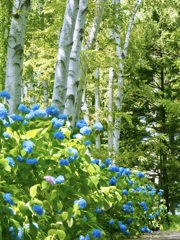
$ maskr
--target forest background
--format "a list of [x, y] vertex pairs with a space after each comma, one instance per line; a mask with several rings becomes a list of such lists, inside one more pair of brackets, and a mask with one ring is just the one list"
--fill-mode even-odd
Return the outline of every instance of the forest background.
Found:
[[68, 115], [73, 126], [76, 120], [83, 118], [91, 125], [94, 121], [101, 122], [105, 131], [96, 138], [96, 146], [93, 154], [97, 159], [109, 155], [120, 165], [139, 169], [146, 172], [151, 179], [164, 191], [167, 209], [174, 214], [180, 198], [180, 177], [178, 173], [180, 169], [180, 87], [179, 74], [180, 62], [179, 58], [180, 36], [179, 0], [139, 1], [131, 0], [127, 1], [113, 0], [81, 1], [15, 0], [0, 0], [0, 91], [5, 89], [11, 94], [10, 107], [10, 113], [16, 113], [18, 105], [22, 102], [28, 106], [34, 103], [39, 103], [45, 108], [52, 105], [58, 108], [63, 113]]

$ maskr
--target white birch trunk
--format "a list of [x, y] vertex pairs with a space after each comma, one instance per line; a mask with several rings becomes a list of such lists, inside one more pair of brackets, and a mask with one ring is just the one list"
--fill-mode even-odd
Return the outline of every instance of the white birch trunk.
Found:
[[55, 71], [55, 75], [52, 100], [52, 105], [56, 107], [62, 112], [63, 112], [65, 104], [65, 100], [67, 87], [67, 80], [69, 65], [70, 55], [73, 43], [73, 37], [78, 9], [79, 4], [79, 0], [69, 0], [67, 4], [62, 29], [60, 35], [58, 50], [58, 54], [56, 64]]
[[[99, 32], [100, 24], [101, 23], [105, 5], [106, 4], [106, 0], [97, 0], [97, 9], [95, 17], [92, 25], [88, 39], [83, 50], [88, 50], [93, 49], [95, 41], [96, 41], [98, 32]], [[79, 80], [79, 85], [77, 94], [76, 105], [76, 116], [75, 120], [77, 120], [79, 117], [81, 107], [82, 103], [82, 97], [84, 89], [85, 83], [86, 74], [88, 69], [88, 63], [86, 59], [85, 60], [86, 56], [84, 53], [83, 60], [80, 65]]]
[[19, 103], [20, 105], [21, 99], [21, 88], [22, 80], [23, 62], [23, 58], [24, 44], [25, 36], [26, 24], [28, 15], [30, 8], [30, 0], [15, 0], [14, 3], [13, 8], [13, 12], [11, 22], [10, 31], [8, 39], [7, 60], [6, 66], [6, 70], [5, 89], [11, 94], [11, 98], [9, 101], [9, 113], [16, 113]]
[[[119, 72], [117, 73], [118, 75], [118, 84], [116, 100], [116, 113], [114, 126], [113, 141], [113, 149], [116, 155], [117, 152], [118, 154], [119, 148], [120, 131], [120, 127], [121, 121], [120, 112], [122, 108], [123, 95], [124, 79], [124, 62], [126, 58], [129, 45], [130, 36], [137, 11], [139, 7], [142, 2], [142, 0], [137, 0], [135, 4], [135, 6], [132, 12], [125, 38], [125, 43], [123, 49], [122, 46], [120, 36], [120, 32], [121, 30], [120, 25], [117, 25], [114, 32], [114, 35], [116, 43], [116, 55], [117, 53]], [[116, 10], [120, 4], [120, 0], [114, 0], [112, 4], [116, 4]], [[118, 13], [116, 13], [116, 17], [118, 20], [119, 16]]]
[[86, 96], [85, 87], [83, 90], [82, 101], [82, 105], [81, 109], [83, 113], [83, 117], [84, 119], [87, 123], [89, 126], [89, 112], [86, 100]]
[[44, 106], [45, 110], [49, 105], [48, 96], [48, 80], [44, 80], [43, 83], [44, 97]]
[[73, 44], [71, 53], [70, 58], [69, 66], [69, 70], [67, 82], [67, 89], [65, 107], [64, 113], [67, 115], [71, 115], [72, 117], [71, 125], [74, 126], [75, 122], [75, 100], [77, 97], [77, 91], [79, 82], [78, 81], [79, 73], [78, 73], [80, 58], [81, 47], [83, 38], [85, 21], [86, 17], [87, 9], [87, 0], [80, 0], [79, 3], [79, 8], [76, 21], [74, 34], [73, 39]]
[[114, 69], [111, 67], [109, 70], [109, 76], [108, 93], [108, 145], [109, 155], [111, 155], [113, 148], [113, 89], [114, 73]]
[[[99, 74], [99, 68], [96, 68], [95, 71], [95, 116], [96, 122], [99, 122], [99, 118], [100, 104], [100, 97], [99, 82], [100, 77]], [[100, 139], [100, 134], [98, 134], [98, 136], [96, 138], [96, 149], [100, 149], [101, 142]]]

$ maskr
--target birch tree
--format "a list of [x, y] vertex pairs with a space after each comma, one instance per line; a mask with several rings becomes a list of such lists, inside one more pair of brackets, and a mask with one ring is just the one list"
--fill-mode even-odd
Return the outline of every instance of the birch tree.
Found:
[[[98, 32], [99, 32], [100, 24], [101, 23], [105, 5], [106, 4], [106, 0], [97, 0], [97, 7], [96, 14], [93, 21], [87, 41], [83, 49], [85, 51], [93, 49], [95, 41], [96, 41]], [[88, 68], [87, 56], [85, 52], [83, 55], [83, 59], [80, 64], [79, 77], [79, 83], [76, 101], [75, 105], [75, 109], [76, 115], [75, 119], [76, 121], [79, 117], [80, 112], [82, 104], [83, 104], [82, 101], [83, 90], [85, 85], [85, 81], [86, 75]]]
[[64, 19], [62, 28], [60, 32], [59, 44], [58, 49], [58, 53], [55, 70], [55, 75], [52, 100], [52, 105], [56, 107], [62, 112], [63, 112], [65, 105], [65, 100], [67, 88], [67, 81], [69, 65], [71, 51], [73, 43], [73, 38], [76, 20], [79, 4], [79, 0], [69, 0], [67, 4]]
[[[99, 118], [100, 104], [100, 91], [99, 86], [100, 88], [99, 84], [100, 86], [100, 75], [99, 71], [100, 72], [99, 68], [96, 68], [95, 71], [95, 118], [96, 122], [99, 122]], [[101, 142], [100, 139], [100, 134], [98, 134], [98, 136], [96, 138], [96, 149], [100, 149]]]
[[[116, 111], [114, 127], [113, 140], [113, 148], [116, 154], [119, 150], [120, 129], [121, 120], [120, 113], [120, 112], [122, 108], [123, 95], [124, 79], [124, 63], [126, 59], [129, 45], [130, 37], [136, 14], [137, 14], [138, 9], [142, 2], [142, 0], [136, 0], [134, 8], [131, 15], [125, 37], [124, 45], [122, 45], [121, 36], [120, 37], [121, 28], [120, 24], [117, 24], [114, 30], [114, 37], [116, 44], [116, 53], [118, 60], [118, 70], [117, 74], [118, 78], [118, 85], [116, 99]], [[116, 12], [115, 16], [118, 21], [119, 18], [119, 7], [122, 1], [118, 0], [114, 0], [113, 3], [115, 6]]]
[[30, 0], [15, 0], [14, 2], [11, 21], [10, 32], [8, 38], [7, 60], [6, 67], [5, 89], [11, 94], [11, 98], [9, 101], [9, 112], [14, 114], [17, 110], [18, 105], [20, 104], [21, 98], [21, 85], [22, 81], [23, 61], [23, 55], [25, 36], [26, 24], [28, 15], [30, 8]]
[[78, 79], [79, 75], [78, 73], [80, 58], [81, 47], [83, 38], [84, 28], [86, 16], [87, 8], [87, 0], [80, 0], [79, 3], [79, 8], [76, 21], [74, 34], [73, 39], [73, 44], [70, 56], [69, 67], [68, 71], [67, 86], [66, 98], [65, 107], [64, 113], [72, 116], [72, 120], [71, 123], [73, 127], [75, 123], [75, 100], [77, 97]]

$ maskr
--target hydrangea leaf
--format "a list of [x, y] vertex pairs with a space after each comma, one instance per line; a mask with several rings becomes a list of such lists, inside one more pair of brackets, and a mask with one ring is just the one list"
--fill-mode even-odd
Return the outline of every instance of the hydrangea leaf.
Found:
[[36, 195], [37, 193], [37, 187], [41, 185], [39, 184], [37, 184], [33, 186], [30, 188], [30, 195], [33, 199]]

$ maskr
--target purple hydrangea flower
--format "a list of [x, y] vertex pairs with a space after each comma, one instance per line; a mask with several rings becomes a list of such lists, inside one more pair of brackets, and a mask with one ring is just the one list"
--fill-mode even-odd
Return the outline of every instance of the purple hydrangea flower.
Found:
[[42, 216], [44, 213], [44, 211], [42, 207], [37, 204], [35, 204], [32, 208], [33, 211], [40, 216]]
[[47, 181], [53, 186], [55, 185], [55, 178], [51, 176], [44, 176], [44, 179]]

